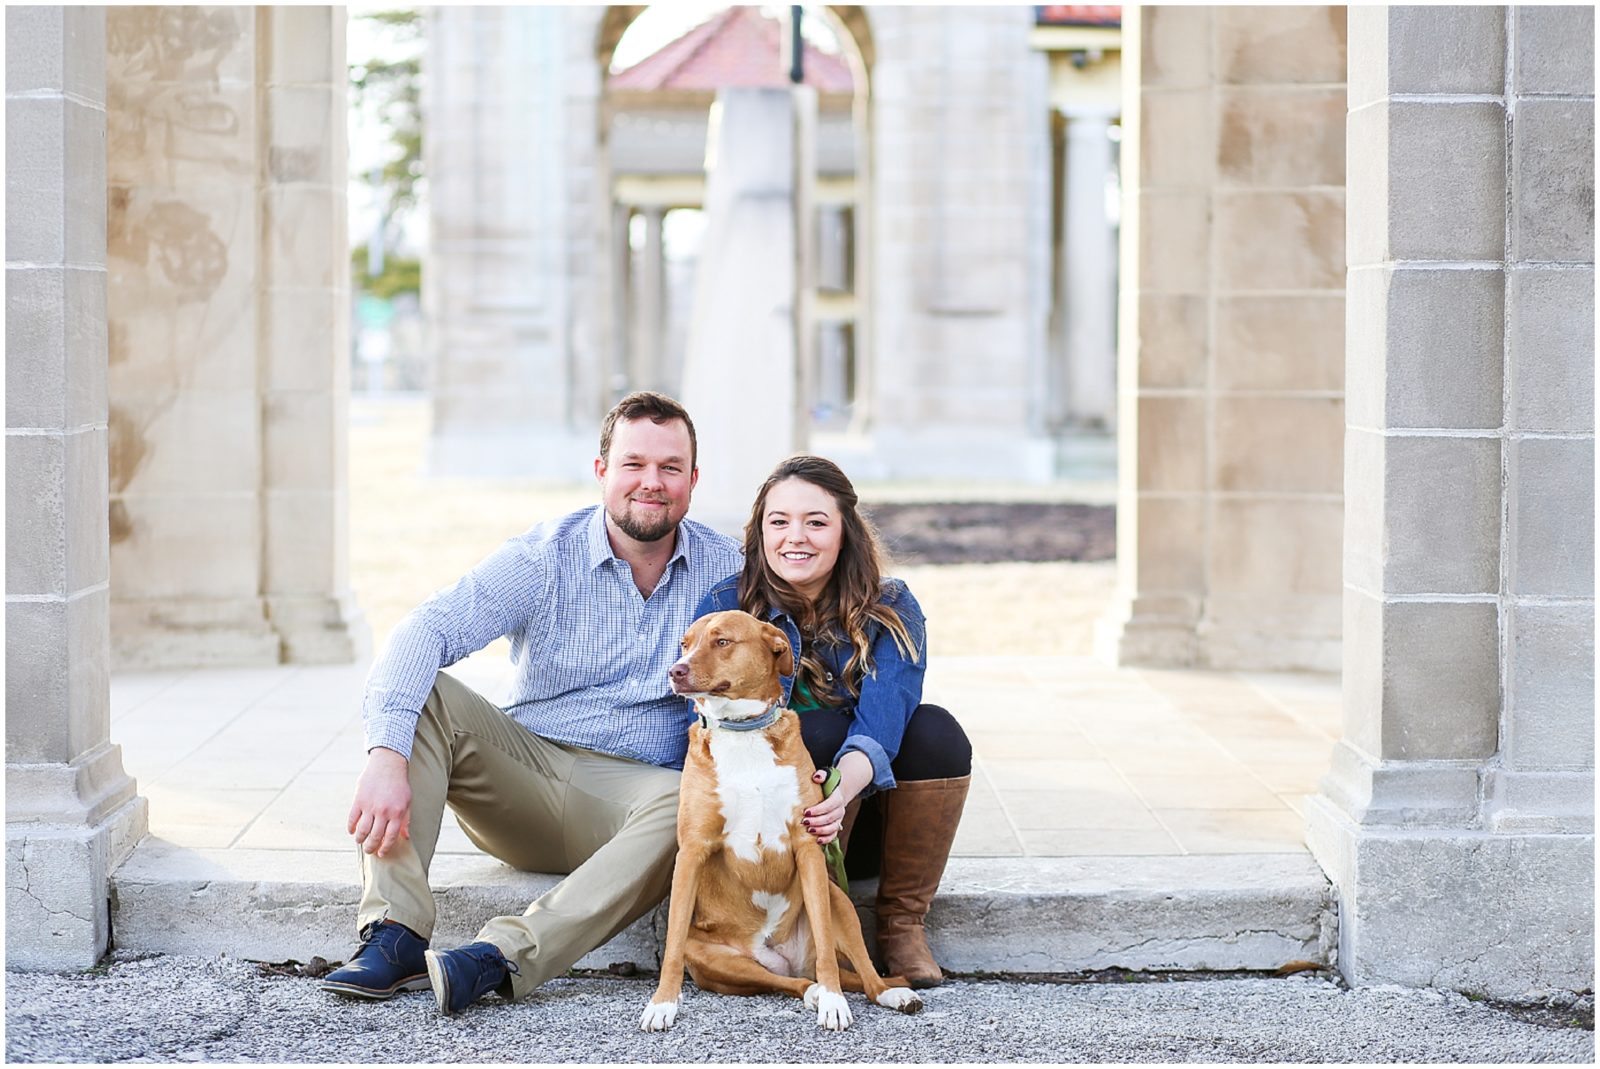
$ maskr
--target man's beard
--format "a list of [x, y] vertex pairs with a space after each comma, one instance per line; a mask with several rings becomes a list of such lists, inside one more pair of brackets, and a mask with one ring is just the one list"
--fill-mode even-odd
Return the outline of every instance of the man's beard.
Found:
[[611, 519], [622, 532], [630, 538], [639, 542], [653, 542], [661, 540], [673, 531], [677, 525], [670, 515], [670, 508], [662, 510], [660, 514], [652, 518], [638, 516], [629, 508], [625, 506], [621, 513], [612, 510], [608, 514]]

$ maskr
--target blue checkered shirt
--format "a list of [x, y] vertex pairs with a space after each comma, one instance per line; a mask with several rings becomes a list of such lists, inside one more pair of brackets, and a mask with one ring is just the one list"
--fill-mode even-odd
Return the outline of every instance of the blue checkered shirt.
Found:
[[550, 740], [666, 767], [681, 768], [686, 752], [689, 715], [685, 701], [671, 693], [667, 674], [701, 597], [719, 580], [742, 567], [741, 549], [730, 539], [690, 520], [680, 522], [675, 550], [657, 587], [646, 600], [635, 585], [629, 565], [613, 554], [606, 531], [604, 510], [598, 505], [541, 524], [509, 540], [453, 586], [438, 591], [397, 625], [368, 676], [363, 704], [367, 748], [386, 747], [409, 757], [417, 719], [440, 668], [453, 664], [501, 636], [510, 637], [516, 676], [505, 712], [531, 732]]

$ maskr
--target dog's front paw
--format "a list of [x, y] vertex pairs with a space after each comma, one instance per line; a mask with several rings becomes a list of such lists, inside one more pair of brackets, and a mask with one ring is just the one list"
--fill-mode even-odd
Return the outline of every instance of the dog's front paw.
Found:
[[804, 997], [806, 1006], [817, 1010], [819, 1027], [833, 1031], [842, 1031], [848, 1029], [852, 1023], [852, 1016], [844, 996], [840, 993], [828, 991], [820, 984], [812, 984], [807, 990]]
[[879, 995], [876, 1000], [879, 1005], [896, 1010], [909, 1015], [919, 1013], [923, 1007], [922, 999], [911, 988], [889, 988]]
[[640, 1027], [642, 1031], [651, 1032], [666, 1031], [674, 1024], [679, 1005], [676, 1001], [666, 1002], [649, 1004], [641, 1016]]

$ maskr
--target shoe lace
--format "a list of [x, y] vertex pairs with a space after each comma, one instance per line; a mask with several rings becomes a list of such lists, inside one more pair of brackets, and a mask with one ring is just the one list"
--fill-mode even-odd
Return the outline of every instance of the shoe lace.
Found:
[[480, 948], [472, 946], [462, 948], [463, 952], [468, 956], [486, 967], [502, 969], [509, 974], [520, 975], [520, 971], [514, 963], [495, 947], [491, 945]]
[[[352, 955], [352, 960], [368, 948], [381, 946], [383, 943], [397, 939], [400, 930], [397, 926], [387, 925], [380, 921], [372, 924], [362, 931], [360, 941], [356, 950]], [[385, 930], [392, 927], [396, 928], [393, 934]]]

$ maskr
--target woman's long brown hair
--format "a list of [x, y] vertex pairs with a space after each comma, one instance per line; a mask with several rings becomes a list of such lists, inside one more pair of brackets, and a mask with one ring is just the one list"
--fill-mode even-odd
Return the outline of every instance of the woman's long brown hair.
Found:
[[[889, 631], [903, 654], [914, 660], [919, 654], [902, 618], [891, 606], [881, 603], [882, 551], [876, 531], [858, 509], [858, 496], [849, 479], [835, 463], [817, 456], [801, 455], [784, 460], [761, 485], [744, 532], [744, 566], [739, 579], [739, 602], [742, 609], [763, 618], [769, 608], [781, 609], [797, 622], [806, 646], [798, 652], [797, 685], [803, 683], [815, 701], [824, 706], [839, 705], [844, 697], [837, 688], [841, 683], [850, 700], [859, 698], [861, 681], [874, 670], [866, 626], [875, 620]], [[763, 543], [763, 524], [769, 492], [777, 485], [791, 478], [803, 480], [827, 492], [837, 503], [843, 529], [838, 560], [824, 588], [814, 604], [774, 572], [767, 563]], [[848, 639], [855, 649], [840, 680], [829, 681], [827, 670], [814, 648], [816, 642], [837, 641], [837, 635]]]

